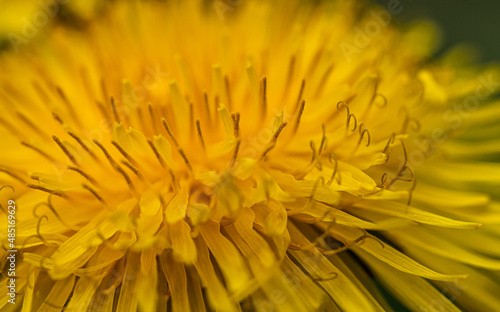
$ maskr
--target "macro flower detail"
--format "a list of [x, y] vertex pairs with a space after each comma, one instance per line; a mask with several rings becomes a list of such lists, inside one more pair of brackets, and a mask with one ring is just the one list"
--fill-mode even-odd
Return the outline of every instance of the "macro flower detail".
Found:
[[[459, 49], [439, 60], [431, 61], [433, 29], [429, 23], [416, 24], [403, 31], [382, 23], [367, 46], [346, 52], [345, 45], [356, 40], [359, 27], [380, 20], [382, 9], [372, 5], [359, 6], [350, 1], [309, 4], [296, 1], [241, 1], [221, 18], [220, 11], [200, 1], [111, 2], [100, 5], [99, 14], [86, 14], [85, 23], [74, 26], [55, 23], [46, 37], [36, 38], [17, 53], [7, 49], [0, 53], [0, 129], [1, 133], [0, 184], [11, 186], [0, 191], [2, 205], [14, 196], [17, 208], [16, 249], [16, 305], [8, 304], [8, 294], [0, 291], [0, 305], [7, 311], [393, 311], [402, 308], [428, 311], [493, 310], [500, 305], [499, 212], [498, 193], [500, 166], [492, 160], [500, 151], [497, 135], [500, 104], [494, 101], [498, 68], [452, 64], [461, 56]], [[8, 234], [2, 227], [2, 284], [8, 284]], [[6, 225], [6, 210], [0, 217]]]

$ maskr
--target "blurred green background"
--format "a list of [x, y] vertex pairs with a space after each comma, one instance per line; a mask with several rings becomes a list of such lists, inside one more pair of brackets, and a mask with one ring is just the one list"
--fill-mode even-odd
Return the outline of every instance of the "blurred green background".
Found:
[[[495, 0], [399, 0], [402, 10], [400, 14], [394, 16], [396, 21], [404, 23], [417, 19], [423, 18], [433, 20], [442, 28], [443, 42], [440, 52], [450, 47], [460, 43], [468, 43], [477, 48], [481, 60], [486, 62], [495, 60], [500, 61], [500, 1]], [[398, 0], [377, 0], [375, 2], [386, 8], [391, 2], [397, 2]]]

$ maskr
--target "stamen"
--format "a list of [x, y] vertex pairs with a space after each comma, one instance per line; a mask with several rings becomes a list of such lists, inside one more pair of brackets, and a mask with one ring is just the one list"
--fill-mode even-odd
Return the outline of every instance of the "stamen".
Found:
[[[334, 169], [331, 177], [327, 184], [328, 185], [330, 186], [332, 183], [333, 182], [338, 170], [338, 161], [336, 155], [333, 153], [332, 152], [329, 156], [329, 161], [332, 165], [332, 157], [334, 161]], [[341, 183], [340, 173], [337, 178], [339, 186]]]
[[93, 140], [93, 143], [97, 145], [101, 150], [104, 154], [106, 158], [109, 162], [113, 168], [119, 167], [118, 166], [118, 165], [112, 158], [108, 152], [100, 142], [96, 140]]
[[410, 206], [411, 204], [413, 192], [416, 187], [417, 181], [415, 177], [413, 180], [413, 182], [412, 186], [408, 191], [409, 195], [407, 205]]
[[261, 85], [261, 100], [262, 116], [266, 116], [265, 115], [267, 111], [267, 79], [265, 76], [262, 78]]
[[74, 226], [64, 221], [58, 213], [52, 203], [52, 194], [49, 194], [47, 202], [41, 202], [34, 206], [32, 214], [37, 218], [40, 218], [37, 213], [38, 208], [43, 205], [47, 206], [49, 209], [55, 216], [64, 226], [68, 228], [76, 231], [80, 229], [79, 228], [78, 226]]
[[191, 102], [190, 101], [189, 108], [189, 120], [190, 126], [189, 124], [190, 133], [191, 137], [193, 134], [194, 124], [193, 124], [195, 120], [194, 117], [194, 104]]
[[238, 139], [236, 145], [234, 152], [232, 156], [231, 162], [231, 166], [233, 166], [235, 164], [239, 150], [241, 142], [242, 141]]
[[143, 176], [138, 169], [133, 166], [133, 165], [128, 162], [124, 160], [122, 160], [121, 163], [123, 164], [133, 172], [140, 180], [144, 182], [145, 180]]
[[[384, 108], [387, 107], [388, 103], [386, 96], [380, 93], [375, 93], [372, 99], [372, 103], [376, 103], [376, 105], [380, 108]], [[382, 102], [378, 104], [377, 105], [377, 101], [374, 100], [377, 98], [381, 98], [382, 100]]]
[[354, 121], [354, 126], [352, 130], [350, 131], [354, 132], [356, 130], [357, 126], [357, 120], [355, 115], [353, 114], [349, 114], [347, 118], [346, 128], [346, 132], [348, 132], [350, 123], [350, 120], [353, 119]]
[[184, 159], [184, 161], [190, 172], [193, 172], [193, 168], [184, 152], [181, 148], [178, 148], [178, 151], [183, 159]]
[[171, 131], [165, 118], [162, 118], [162, 122], [169, 136], [176, 146], [179, 153], [184, 160], [184, 161], [190, 172], [193, 172], [193, 168], [183, 150], [179, 145], [172, 132]]
[[405, 114], [405, 119], [402, 126], [401, 133], [407, 133], [408, 129], [408, 125], [409, 127], [412, 123], [413, 125], [414, 126], [410, 129], [414, 132], [419, 132], [421, 128], [420, 122], [417, 119], [410, 117], [410, 114], [408, 108], [404, 106], [402, 106], [400, 110], [400, 113], [402, 109], [403, 110]]
[[156, 118], [154, 117], [154, 113], [153, 108], [151, 104], [148, 104], [148, 109], [151, 120], [151, 122], [153, 126], [153, 130], [156, 134], [157, 133], [159, 132], [156, 124]]
[[64, 198], [66, 198], [67, 197], [63, 191], [59, 191], [53, 190], [37, 185], [31, 184], [27, 184], [26, 186], [33, 189], [38, 190]]
[[78, 163], [75, 158], [58, 138], [54, 135], [53, 134], [52, 138], [61, 149], [71, 161], [73, 164], [78, 165]]
[[361, 143], [366, 133], [367, 141], [366, 146], [367, 148], [370, 144], [371, 137], [369, 131], [366, 129], [365, 128], [364, 123], [361, 123], [359, 127], [360, 139], [359, 137], [358, 145], [358, 147]]
[[114, 116], [114, 118], [116, 122], [120, 123], [120, 119], [116, 109], [115, 101], [113, 96], [110, 97], [111, 101], [111, 105]]
[[159, 153], [154, 144], [151, 140], [152, 139], [147, 139], [148, 143], [152, 150], [155, 155], [155, 156], [162, 167], [165, 168], [166, 166], [164, 162]]
[[393, 131], [383, 151], [381, 152], [384, 154], [386, 154], [386, 164], [389, 160], [390, 152], [390, 145], [394, 143], [396, 135]]
[[111, 120], [110, 116], [109, 116], [108, 112], [105, 107], [101, 102], [96, 100], [96, 102], [95, 102], [102, 116], [107, 120]]
[[19, 112], [17, 112], [17, 116], [27, 125], [34, 131], [38, 134], [42, 136], [44, 136], [44, 134], [45, 132], [41, 129], [34, 123], [30, 120], [23, 114]]
[[385, 171], [381, 177], [381, 182], [378, 187], [383, 188], [385, 188], [385, 184], [387, 180], [388, 176], [388, 175]]
[[133, 184], [132, 181], [126, 172], [121, 167], [117, 165], [115, 168], [123, 177], [125, 180], [131, 192], [134, 196], [138, 196], [138, 193]]
[[63, 90], [58, 86], [56, 86], [56, 90], [59, 96], [62, 100], [69, 112], [74, 121], [80, 124], [80, 119], [79, 121], [78, 116], [76, 113], [74, 109], [74, 106], [70, 103]]
[[86, 173], [81, 169], [77, 167], [69, 166], [68, 165], [68, 169], [72, 171], [74, 171], [78, 173], [90, 182], [95, 185], [96, 184], [96, 180], [91, 177], [91, 176]]
[[322, 127], [322, 138], [318, 152], [319, 157], [324, 149], [326, 149], [326, 136], [325, 125], [323, 122]]
[[4, 119], [0, 117], [0, 124], [4, 125], [7, 129], [9, 129], [11, 133], [19, 133], [19, 130], [10, 123]]
[[239, 137], [239, 128], [240, 114], [238, 113], [233, 113], [231, 114], [233, 121], [234, 131], [234, 135], [235, 137]]
[[48, 221], [48, 217], [45, 215], [44, 215], [40, 217], [37, 224], [37, 230], [36, 228], [37, 237], [48, 247], [53, 246], [53, 244], [50, 244], [41, 234], [41, 229], [40, 231], [41, 225], [41, 223], [44, 219]]
[[287, 122], [283, 122], [276, 131], [273, 136], [273, 141], [276, 142], [279, 136], [282, 131], [286, 126], [287, 124]]
[[162, 123], [167, 132], [167, 133], [173, 142], [176, 146], [180, 146], [179, 145], [173, 134], [170, 129], [166, 120], [163, 116], [162, 118]]
[[199, 139], [201, 143], [203, 149], [206, 150], [204, 139], [202, 133], [200, 122], [200, 120], [198, 119], [196, 119], [196, 125]]
[[82, 140], [78, 135], [70, 131], [66, 132], [90, 155], [94, 158], [96, 158], [95, 154], [93, 152]]
[[3, 172], [17, 180], [24, 184], [25, 182], [26, 181], [19, 176], [11, 171], [12, 170], [1, 166], [0, 166], [0, 172]]
[[314, 162], [316, 158], [316, 149], [315, 144], [313, 140], [310, 140], [310, 147], [312, 151], [312, 156], [311, 163], [315, 163]]
[[268, 152], [272, 150], [275, 146], [278, 138], [283, 129], [286, 127], [287, 123], [288, 122], [283, 122], [275, 132], [271, 141], [266, 149], [261, 156], [260, 160], [263, 160], [266, 156]]
[[54, 161], [54, 159], [49, 155], [38, 148], [26, 142], [22, 141], [21, 144], [27, 147], [32, 149], [37, 152], [45, 158], [51, 161]]
[[231, 111], [232, 108], [232, 104], [231, 93], [230, 87], [229, 80], [227, 75], [224, 76], [225, 89], [228, 102], [227, 103], [228, 107]]
[[85, 184], [82, 184], [82, 187], [89, 191], [96, 199], [98, 199], [101, 204], [106, 205], [107, 205], [106, 201], [93, 189], [89, 186]]
[[53, 118], [58, 121], [62, 126], [64, 123], [63, 121], [57, 113], [53, 112], [52, 111]]
[[[290, 60], [288, 68], [288, 71], [287, 78], [285, 86], [284, 93], [285, 94], [287, 93], [294, 73], [296, 59], [295, 55], [293, 55]], [[300, 103], [300, 98], [299, 101]]]
[[323, 89], [327, 81], [330, 76], [334, 66], [333, 65], [333, 64], [328, 67], [328, 68], [325, 72], [319, 84], [318, 85], [316, 92], [316, 96], [319, 96]]
[[302, 100], [298, 113], [296, 117], [293, 133], [295, 133], [297, 130], [299, 126], [301, 117], [303, 113], [305, 106], [305, 100]]
[[4, 186], [0, 187], [0, 191], [1, 191], [6, 188], [10, 188], [12, 192], [12, 193], [16, 193], [15, 192], [14, 188], [10, 185], [2, 185]]
[[347, 115], [346, 122], [346, 135], [348, 132], [351, 119], [354, 119], [354, 126], [352, 130], [350, 131], [355, 131], [355, 130], [357, 127], [357, 120], [354, 114], [351, 114], [350, 111], [349, 107], [345, 101], [339, 101], [337, 104], [337, 110], [340, 112], [344, 107], [346, 110], [346, 117]]
[[204, 97], [204, 101], [208, 119], [209, 123], [211, 119], [211, 113], [209, 101], [207, 92], [205, 90], [203, 96]]
[[305, 89], [305, 79], [303, 79], [301, 83], [301, 85], [299, 93], [295, 107], [294, 112], [295, 114], [299, 108], [302, 104], [301, 103], [305, 101], [302, 101], [304, 89]]
[[122, 155], [123, 156], [131, 163], [135, 166], [137, 166], [137, 162], [119, 145], [116, 141], [111, 141], [112, 145], [115, 146], [115, 147]]

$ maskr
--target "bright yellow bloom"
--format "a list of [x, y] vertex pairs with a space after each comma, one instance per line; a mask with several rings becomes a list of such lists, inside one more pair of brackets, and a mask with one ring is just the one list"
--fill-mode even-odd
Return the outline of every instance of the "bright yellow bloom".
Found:
[[[430, 23], [421, 23], [401, 33], [390, 25], [391, 13], [381, 7], [357, 6], [351, 1], [312, 5], [294, 1], [217, 1], [208, 4], [195, 1], [108, 2], [95, 14], [87, 7], [78, 28], [56, 22], [25, 43], [8, 37], [12, 46], [0, 54], [0, 145], [0, 185], [11, 185], [0, 192], [2, 208], [0, 237], [5, 250], [9, 249], [6, 204], [12, 197], [16, 203], [16, 305], [10, 304], [4, 287], [0, 292], [0, 306], [11, 311], [55, 311], [315, 311], [391, 311], [388, 294], [410, 310], [437, 311], [490, 311], [500, 308], [500, 244], [499, 164], [490, 161], [500, 152], [499, 129], [500, 103], [488, 100], [500, 83], [495, 68], [466, 67], [459, 49], [437, 62], [428, 61], [435, 38]], [[1, 251], [2, 287], [8, 286], [9, 251]]]

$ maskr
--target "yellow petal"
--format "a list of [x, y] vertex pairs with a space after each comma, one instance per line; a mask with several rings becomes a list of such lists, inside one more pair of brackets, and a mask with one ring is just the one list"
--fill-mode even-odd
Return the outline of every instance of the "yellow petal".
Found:
[[117, 311], [130, 312], [136, 312], [138, 304], [137, 287], [138, 282], [140, 278], [140, 269], [141, 265], [140, 260], [140, 254], [133, 252], [128, 252], [126, 259], [125, 271], [123, 276], [121, 285], [120, 292], [117, 304]]
[[182, 187], [179, 191], [173, 198], [167, 206], [165, 210], [165, 214], [167, 222], [171, 224], [175, 223], [185, 217], [189, 198], [188, 191], [187, 187]]
[[183, 220], [181, 220], [176, 223], [171, 225], [170, 230], [170, 235], [172, 244], [172, 248], [174, 257], [177, 261], [181, 261], [187, 264], [191, 264], [195, 261], [197, 256], [197, 252], [196, 247], [193, 240], [191, 236], [191, 229], [187, 223]]
[[426, 224], [444, 227], [466, 229], [476, 229], [482, 226], [481, 224], [477, 223], [454, 220], [434, 214], [403, 204], [397, 202], [387, 201], [382, 202], [378, 201], [370, 201], [366, 200], [355, 204], [355, 208], [360, 208], [375, 212], [407, 219]]
[[236, 311], [235, 304], [230, 301], [227, 291], [215, 273], [213, 265], [210, 259], [208, 248], [202, 238], [199, 237], [195, 240], [198, 252], [198, 256], [194, 265], [206, 290], [209, 303], [215, 309], [222, 311]]
[[243, 287], [249, 279], [248, 270], [241, 255], [231, 242], [220, 233], [219, 224], [209, 221], [208, 221], [200, 226], [200, 232], [207, 245], [217, 261], [228, 284], [228, 288], [232, 291], [235, 291]]
[[450, 312], [456, 312], [460, 311], [454, 304], [432, 285], [427, 281], [420, 277], [400, 272], [386, 264], [376, 260], [374, 257], [364, 252], [358, 253], [364, 261], [372, 268], [385, 287], [402, 303], [409, 309], [413, 311], [424, 310], [436, 310]]
[[174, 260], [172, 254], [165, 252], [160, 255], [160, 263], [168, 283], [171, 294], [172, 306], [173, 312], [178, 312], [191, 311], [190, 309], [189, 298], [187, 290], [187, 280], [185, 266], [181, 263]]

